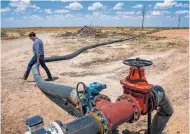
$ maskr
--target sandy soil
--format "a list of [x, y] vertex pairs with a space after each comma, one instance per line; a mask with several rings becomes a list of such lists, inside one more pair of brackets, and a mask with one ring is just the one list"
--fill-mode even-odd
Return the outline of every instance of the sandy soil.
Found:
[[[48, 66], [54, 77], [60, 78], [53, 82], [56, 83], [62, 83], [74, 86], [81, 80], [87, 84], [93, 81], [98, 81], [106, 83], [109, 87], [101, 93], [108, 95], [113, 102], [118, 96], [122, 94], [122, 88], [119, 81], [127, 75], [128, 67], [122, 64], [122, 60], [126, 58], [135, 57], [145, 58], [153, 61], [154, 65], [150, 67], [146, 67], [146, 77], [150, 83], [160, 85], [164, 88], [170, 99], [173, 105], [175, 112], [165, 129], [164, 133], [169, 134], [186, 134], [189, 132], [188, 127], [188, 93], [188, 46], [189, 42], [188, 33], [188, 29], [183, 30], [165, 30], [136, 40], [123, 42], [88, 50], [72, 60], [47, 63]], [[20, 79], [21, 78], [32, 55], [31, 49], [32, 47], [32, 42], [26, 38], [23, 39], [19, 39], [2, 41], [2, 50], [1, 54], [2, 62], [2, 124], [2, 134], [20, 134], [26, 131], [25, 120], [28, 117], [35, 115], [39, 115], [43, 116], [46, 126], [49, 121], [53, 121], [59, 119], [68, 122], [76, 118], [69, 115], [59, 107], [48, 99], [38, 88], [35, 84], [31, 73], [27, 82]], [[98, 40], [94, 39], [76, 38], [71, 39], [57, 38], [44, 34], [38, 35], [44, 42], [45, 46], [46, 56], [55, 55], [63, 55], [69, 53], [82, 46], [96, 42], [106, 41], [103, 39]], [[128, 134], [128, 130], [132, 133], [137, 132], [142, 129], [146, 128], [146, 117], [142, 116], [140, 120], [133, 124], [124, 124], [119, 127], [120, 133]], [[46, 75], [43, 69], [41, 69], [42, 75], [46, 79]]]

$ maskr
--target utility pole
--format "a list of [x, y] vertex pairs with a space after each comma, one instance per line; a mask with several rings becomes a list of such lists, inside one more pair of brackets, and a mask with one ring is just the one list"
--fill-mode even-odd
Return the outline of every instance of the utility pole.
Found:
[[142, 31], [144, 27], [144, 19], [146, 12], [145, 5], [143, 5], [142, 10]]
[[180, 27], [181, 17], [182, 16], [178, 16], [178, 29]]

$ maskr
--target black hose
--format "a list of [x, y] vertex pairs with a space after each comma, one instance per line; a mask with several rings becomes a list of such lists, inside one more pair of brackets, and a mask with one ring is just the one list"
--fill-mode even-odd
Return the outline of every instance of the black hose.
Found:
[[60, 98], [63, 98], [67, 100], [71, 99], [69, 98], [71, 93], [74, 88], [72, 87], [59, 84], [47, 83], [49, 82], [44, 81], [42, 77], [41, 77], [39, 72], [39, 68], [37, 64], [35, 64], [32, 68], [33, 75], [37, 86], [42, 90], [45, 92], [54, 96], [56, 96]]
[[51, 100], [63, 109], [72, 115], [79, 117], [83, 116], [83, 113], [77, 109], [76, 109], [75, 105], [76, 101], [75, 103], [77, 97], [76, 93], [76, 89], [72, 87], [64, 85], [59, 84], [49, 83], [43, 80], [43, 79], [40, 74], [39, 69], [39, 67], [36, 63], [32, 68], [33, 75], [35, 80], [36, 84], [45, 95]]
[[86, 51], [86, 50], [101, 46], [107, 45], [115, 43], [124, 41], [133, 39], [137, 38], [141, 36], [143, 36], [147, 34], [149, 34], [160, 31], [158, 29], [154, 29], [154, 30], [144, 33], [134, 36], [130, 37], [117, 40], [111, 41], [100, 43], [95, 44], [86, 46], [79, 49], [69, 54], [61, 56], [54, 56], [45, 58], [45, 62], [50, 62], [63, 60], [67, 60], [71, 59], [75, 57], [84, 51]]
[[136, 38], [140, 36], [141, 35], [137, 35], [137, 36], [130, 37], [122, 39], [112, 41], [100, 43], [95, 44], [86, 46], [79, 49], [67, 55], [61, 56], [57, 56], [49, 57], [45, 58], [45, 62], [50, 62], [64, 60], [68, 60], [73, 58], [80, 54], [80, 53], [89, 49], [96, 48], [94, 47], [102, 46], [110, 44], [124, 41]]

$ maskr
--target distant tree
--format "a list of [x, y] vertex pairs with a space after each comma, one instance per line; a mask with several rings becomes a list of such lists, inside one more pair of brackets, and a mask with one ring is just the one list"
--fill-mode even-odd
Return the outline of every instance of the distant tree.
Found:
[[142, 10], [142, 30], [144, 27], [144, 19], [146, 14], [146, 10], [145, 5], [143, 5]]
[[178, 16], [178, 29], [180, 27], [181, 17], [182, 16]]

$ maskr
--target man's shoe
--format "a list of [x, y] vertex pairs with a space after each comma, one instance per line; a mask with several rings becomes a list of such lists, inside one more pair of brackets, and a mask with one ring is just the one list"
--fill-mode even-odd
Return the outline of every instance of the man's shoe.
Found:
[[22, 77], [20, 77], [20, 79], [27, 80], [27, 77], [25, 75]]
[[24, 76], [22, 77], [18, 77], [23, 80], [27, 80]]
[[45, 79], [45, 81], [53, 81], [53, 79], [52, 78], [49, 78]]
[[29, 74], [26, 72], [25, 71], [23, 78], [25, 80], [27, 80]]

